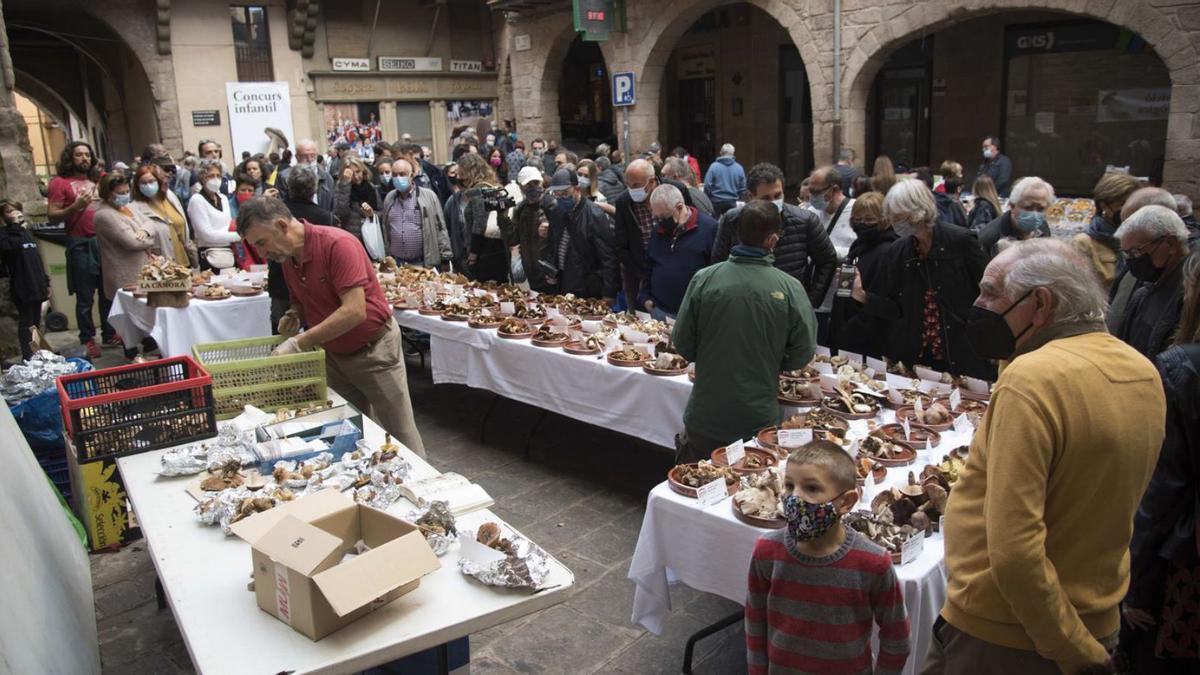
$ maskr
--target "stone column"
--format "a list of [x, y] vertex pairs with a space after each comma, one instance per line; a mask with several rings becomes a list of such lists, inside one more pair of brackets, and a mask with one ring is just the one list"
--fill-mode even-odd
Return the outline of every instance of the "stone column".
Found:
[[449, 133], [446, 100], [431, 100], [430, 105], [432, 140], [433, 162], [438, 164], [449, 160]]
[[2, 5], [0, 1], [0, 154], [0, 195], [16, 199], [24, 204], [27, 214], [44, 214], [45, 203], [40, 193], [35, 175], [32, 151], [28, 137], [28, 128], [16, 107], [14, 98], [15, 80]]

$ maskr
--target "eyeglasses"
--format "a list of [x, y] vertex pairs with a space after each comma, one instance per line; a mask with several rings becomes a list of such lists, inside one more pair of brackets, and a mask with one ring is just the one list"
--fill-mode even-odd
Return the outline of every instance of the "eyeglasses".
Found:
[[1163, 235], [1145, 244], [1127, 249], [1122, 249], [1122, 253], [1128, 258], [1138, 258], [1151, 252], [1167, 235]]

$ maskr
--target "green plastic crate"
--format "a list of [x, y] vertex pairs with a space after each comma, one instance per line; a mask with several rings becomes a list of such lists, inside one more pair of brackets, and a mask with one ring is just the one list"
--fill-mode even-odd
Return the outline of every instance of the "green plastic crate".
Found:
[[307, 352], [282, 356], [270, 356], [271, 352], [287, 338], [281, 336], [272, 336], [193, 345], [194, 357], [212, 377], [217, 419], [222, 420], [234, 417], [241, 413], [245, 405], [252, 405], [266, 412], [273, 412], [281, 408], [298, 408], [316, 404], [324, 404], [328, 400], [324, 350], [320, 348]]

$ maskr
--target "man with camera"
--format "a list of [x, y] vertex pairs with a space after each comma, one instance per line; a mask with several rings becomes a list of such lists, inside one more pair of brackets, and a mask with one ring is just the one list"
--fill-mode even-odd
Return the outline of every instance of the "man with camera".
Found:
[[544, 253], [538, 263], [548, 284], [554, 287], [555, 292], [589, 298], [601, 298], [611, 306], [614, 302], [620, 286], [619, 267], [613, 247], [613, 234], [603, 210], [595, 203], [586, 199], [578, 185], [577, 176], [572, 168], [562, 168], [555, 173], [547, 190], [557, 199], [548, 226], [539, 227], [538, 236], [545, 241]]

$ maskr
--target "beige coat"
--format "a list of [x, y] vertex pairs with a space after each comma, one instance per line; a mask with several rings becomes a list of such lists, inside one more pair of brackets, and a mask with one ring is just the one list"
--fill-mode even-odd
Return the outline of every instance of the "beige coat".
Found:
[[[101, 264], [105, 297], [111, 299], [122, 286], [135, 282], [142, 267], [148, 261], [150, 253], [161, 255], [159, 227], [143, 218], [135, 210], [132, 218], [103, 201], [95, 212], [94, 223]], [[145, 232], [145, 238], [138, 239], [137, 232]]]
[[1088, 260], [1096, 271], [1105, 290], [1109, 290], [1115, 277], [1115, 272], [1118, 259], [1118, 253], [1107, 246], [1084, 233], [1079, 233], [1072, 238], [1071, 243], [1076, 250]]
[[[174, 239], [170, 225], [148, 202], [135, 199], [130, 204], [130, 209], [145, 220], [154, 224], [157, 230], [156, 237], [159, 241], [159, 247], [165, 257], [174, 259]], [[174, 208], [183, 216], [185, 224], [185, 234], [183, 246], [187, 254], [187, 260], [175, 260], [178, 264], [190, 266], [194, 269], [199, 269], [197, 248], [192, 238], [190, 228], [187, 223], [187, 212], [181, 204], [177, 196], [171, 191], [167, 190], [164, 195]]]

